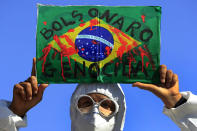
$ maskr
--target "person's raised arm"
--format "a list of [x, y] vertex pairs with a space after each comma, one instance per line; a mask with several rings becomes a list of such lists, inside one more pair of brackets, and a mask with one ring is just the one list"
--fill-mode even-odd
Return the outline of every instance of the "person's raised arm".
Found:
[[133, 84], [134, 87], [138, 87], [141, 89], [143, 89], [151, 92], [162, 100], [165, 105], [163, 112], [165, 114], [171, 118], [181, 129], [183, 131], [197, 131], [197, 96], [192, 94], [191, 92], [179, 92], [179, 85], [178, 76], [171, 71], [173, 70], [167, 70], [167, 68], [165, 65], [161, 65], [160, 68], [160, 79], [161, 83], [160, 85], [148, 84], [137, 82]]
[[17, 131], [17, 129], [21, 127], [25, 127], [27, 125], [26, 118], [26, 112], [32, 108], [40, 102], [41, 101], [45, 88], [49, 85], [47, 84], [40, 84], [39, 87], [37, 83], [36, 72], [36, 60], [37, 59], [33, 58], [33, 64], [31, 76], [25, 81], [23, 82], [21, 82], [15, 85], [13, 91], [13, 97], [12, 102], [11, 102], [4, 100], [0, 100], [0, 131]]
[[39, 103], [42, 99], [43, 94], [45, 89], [48, 85], [49, 84], [40, 84], [39, 87], [37, 83], [36, 72], [36, 58], [33, 58], [33, 63], [31, 76], [25, 81], [23, 82], [21, 82], [15, 85], [13, 91], [13, 98], [10, 106], [9, 107], [12, 111], [13, 112], [19, 116], [23, 117], [26, 113], [29, 110]]

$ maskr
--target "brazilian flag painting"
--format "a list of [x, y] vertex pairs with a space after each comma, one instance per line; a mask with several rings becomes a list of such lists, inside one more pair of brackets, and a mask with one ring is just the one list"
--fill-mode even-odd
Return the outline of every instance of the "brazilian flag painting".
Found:
[[40, 5], [39, 3], [38, 8], [36, 48], [36, 56], [37, 78], [39, 83], [132, 83], [138, 81], [148, 83], [159, 83], [159, 74], [158, 70], [160, 63], [160, 29], [161, 7], [157, 6], [60, 6]]

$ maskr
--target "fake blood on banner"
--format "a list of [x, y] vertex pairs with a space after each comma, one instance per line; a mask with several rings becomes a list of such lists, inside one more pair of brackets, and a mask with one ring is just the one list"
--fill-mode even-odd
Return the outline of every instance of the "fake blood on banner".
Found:
[[37, 55], [36, 53], [37, 61], [37, 77], [39, 83], [90, 83], [94, 82], [109, 83], [132, 83], [138, 81], [148, 83], [159, 83], [159, 77], [158, 68], [160, 64], [160, 28], [161, 8], [157, 6], [141, 6], [137, 7], [127, 6], [67, 6], [60, 6], [38, 5], [37, 39]]

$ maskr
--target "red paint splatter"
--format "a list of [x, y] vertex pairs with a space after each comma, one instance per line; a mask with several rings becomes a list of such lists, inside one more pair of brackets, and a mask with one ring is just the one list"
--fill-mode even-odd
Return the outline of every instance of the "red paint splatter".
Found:
[[123, 39], [121, 36], [121, 35], [126, 36], [122, 34], [124, 34], [124, 33], [120, 31], [121, 30], [115, 28], [111, 26], [109, 26], [111, 31], [115, 33], [119, 40], [122, 45], [118, 48], [117, 53], [117, 57], [118, 57], [120, 61], [122, 61], [122, 57], [126, 50], [126, 46], [129, 44], [124, 40]]
[[42, 51], [43, 53], [42, 57], [39, 58], [39, 60], [43, 60], [42, 67], [42, 72], [44, 72], [44, 69], [45, 65], [44, 67], [46, 60], [46, 59], [51, 49], [51, 45], [49, 45], [45, 47]]
[[84, 51], [86, 49], [83, 48], [80, 50]]
[[131, 38], [121, 31], [120, 30], [121, 35], [128, 39], [129, 40], [131, 40]]
[[[131, 49], [138, 46], [137, 42], [133, 40], [123, 32], [118, 29], [113, 27], [109, 25], [111, 31], [115, 33], [119, 40], [122, 45], [118, 48], [117, 52], [117, 56], [119, 59], [121, 64], [123, 54], [126, 52], [129, 52], [129, 55], [133, 57], [129, 58], [130, 61], [134, 61], [135, 61], [135, 60], [132, 55], [130, 51], [133, 50]], [[127, 39], [128, 40], [132, 42], [131, 46], [125, 39]], [[130, 69], [131, 67], [131, 62], [130, 63]], [[126, 38], [124, 39], [122, 38]]]
[[90, 19], [90, 23], [89, 27], [91, 27], [90, 30], [95, 30], [96, 28], [93, 29], [92, 27], [99, 24], [100, 22], [96, 19], [92, 19], [91, 21]]
[[64, 81], [65, 79], [64, 74], [63, 63], [63, 59], [62, 61], [63, 56], [61, 52], [60, 56], [61, 54], [61, 67], [62, 73], [61, 74]]
[[131, 54], [132, 47], [133, 46], [129, 45], [127, 47], [127, 52], [128, 56], [127, 59], [129, 63], [129, 77], [130, 79], [131, 71], [131, 63], [134, 61], [136, 63], [135, 57], [134, 59], [132, 52]]
[[149, 62], [146, 62], [146, 68], [148, 68]]
[[131, 75], [131, 64], [133, 60], [136, 64], [136, 61], [132, 54], [130, 52], [129, 58], [128, 56], [129, 66], [129, 79]]
[[[70, 49], [74, 48], [72, 49], [75, 49], [75, 45], [73, 41], [69, 38], [70, 37], [66, 35], [63, 35], [59, 37], [61, 38], [65, 38], [65, 39], [70, 46], [72, 46], [72, 48], [70, 48]], [[61, 46], [60, 48], [62, 49]], [[64, 46], [66, 46], [65, 44]]]
[[128, 53], [131, 49], [132, 51], [132, 45], [128, 45], [127, 47], [127, 51]]
[[52, 57], [52, 59], [56, 59], [55, 58], [58, 52], [54, 49], [55, 52], [54, 53]]
[[98, 44], [97, 41], [94, 40], [90, 41], [94, 44]]
[[117, 53], [117, 57], [118, 57], [120, 61], [122, 61], [122, 57], [126, 49], [126, 47], [125, 46], [121, 46], [120, 48], [119, 46]]
[[[155, 65], [152, 58], [151, 54], [148, 48], [147, 49], [147, 45], [143, 45], [144, 49], [145, 48], [149, 55], [149, 60], [148, 64], [149, 62], [152, 66], [152, 69], [155, 69]], [[147, 64], [147, 63], [146, 62], [146, 64]]]
[[83, 23], [85, 21], [81, 20], [82, 24], [81, 22], [79, 25], [81, 27], [85, 26], [85, 23]]
[[105, 52], [107, 56], [110, 55], [112, 47], [110, 47], [106, 46], [105, 48], [106, 52]]
[[68, 32], [74, 32], [76, 30], [72, 29], [69, 29]]
[[81, 27], [85, 26], [85, 23], [80, 23], [79, 26]]
[[47, 25], [47, 22], [45, 21], [42, 23], [45, 25]]
[[72, 71], [72, 69], [70, 61], [70, 56], [77, 53], [78, 49], [76, 52], [74, 42], [72, 42], [72, 40], [66, 35], [60, 36], [61, 38], [65, 38], [69, 45], [73, 46], [71, 47], [67, 47], [67, 46], [62, 44], [57, 35], [56, 36], [55, 34], [53, 38], [61, 49], [61, 53], [60, 51], [61, 57], [61, 62], [62, 76], [65, 81], [64, 73], [62, 72], [64, 72], [63, 67], [62, 59], [63, 57], [67, 57], [68, 59], [69, 65], [71, 69]]
[[[140, 55], [142, 60], [142, 71], [143, 73], [144, 65], [144, 56], [146, 56], [149, 60], [149, 61], [151, 64], [153, 69], [155, 69], [155, 66], [153, 62], [150, 54], [149, 51], [144, 51], [146, 50], [142, 49], [142, 47], [139, 47], [138, 50], [140, 51]], [[146, 65], [147, 67], [149, 63], [146, 63]]]
[[138, 45], [136, 41], [133, 41], [133, 46], [135, 47], [139, 46]]
[[145, 18], [146, 16], [145, 15], [141, 15], [141, 17], [144, 24], [145, 22]]
[[[133, 41], [132, 45], [128, 45], [128, 42], [123, 39], [123, 37], [129, 40], [131, 40], [128, 36], [121, 31], [109, 25], [111, 31], [115, 33], [119, 40], [122, 45], [118, 48], [117, 52], [117, 56], [119, 59], [121, 64], [122, 62], [122, 57], [125, 52], [126, 51], [127, 51], [129, 55], [128, 55], [129, 57], [127, 58], [129, 62], [129, 76], [130, 78], [131, 66], [131, 62], [136, 62], [136, 60], [134, 58], [132, 53], [131, 52], [132, 48], [137, 47], [138, 45], [136, 41]], [[144, 56], [147, 56], [149, 60], [150, 61], [149, 62], [148, 62], [146, 62], [146, 66], [147, 68], [149, 63], [151, 63], [153, 70], [155, 67], [151, 57], [150, 53], [144, 44], [144, 48], [146, 49], [146, 51], [141, 48], [143, 47], [139, 47], [139, 49], [137, 50], [139, 50], [142, 61], [142, 71], [143, 73], [144, 65]], [[133, 53], [136, 53], [134, 54], [139, 55], [137, 51], [134, 49], [133, 48]]]
[[133, 49], [133, 53], [137, 55], [139, 55], [137, 51], [135, 50], [137, 49]]

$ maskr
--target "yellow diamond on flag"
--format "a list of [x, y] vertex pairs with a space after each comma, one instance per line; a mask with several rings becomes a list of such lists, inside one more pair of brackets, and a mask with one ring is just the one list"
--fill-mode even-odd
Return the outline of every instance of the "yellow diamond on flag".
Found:
[[[72, 59], [82, 64], [85, 60], [85, 66], [88, 67], [93, 63], [98, 62], [99, 67], [101, 68], [107, 63], [117, 58], [121, 58], [122, 57], [124, 53], [126, 53], [141, 44], [141, 43], [118, 29], [106, 23], [102, 20], [96, 17], [95, 18], [88, 21], [84, 23], [82, 23], [77, 27], [73, 29], [68, 30], [67, 32], [60, 36], [58, 36], [58, 40], [54, 36], [54, 40], [48, 43], [55, 49], [60, 52], [63, 47], [67, 47], [67, 52], [71, 52], [70, 59]], [[77, 51], [72, 54], [72, 49]], [[104, 46], [100, 47], [99, 44], [104, 44]]]

